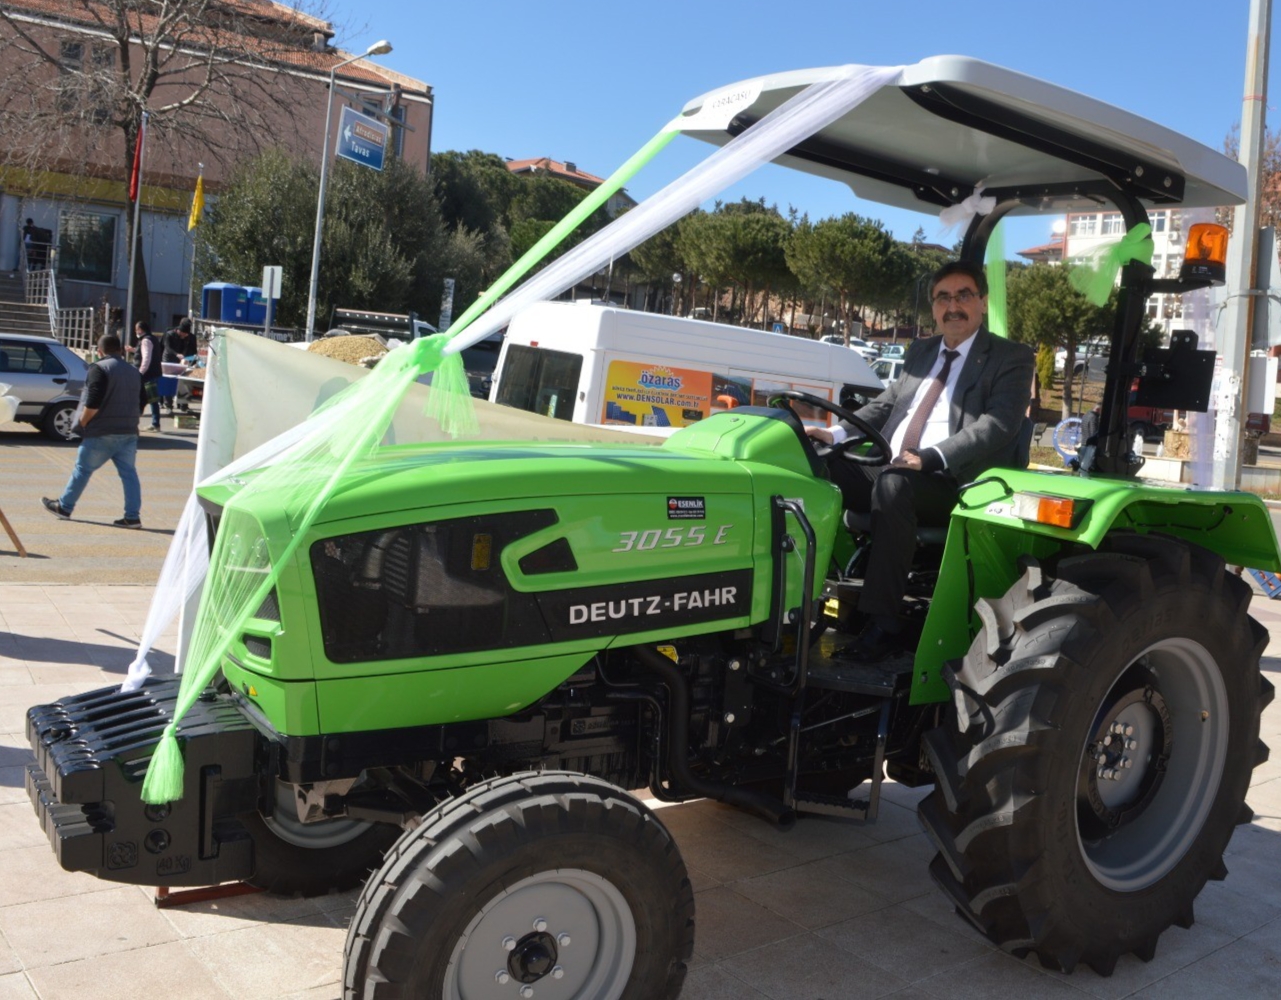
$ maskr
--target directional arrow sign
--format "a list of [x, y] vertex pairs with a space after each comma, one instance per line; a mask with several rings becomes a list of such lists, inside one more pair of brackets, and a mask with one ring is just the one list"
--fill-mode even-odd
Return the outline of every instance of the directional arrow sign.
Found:
[[342, 107], [339, 131], [336, 155], [378, 170], [382, 171], [389, 132], [389, 127], [368, 116], [362, 114], [349, 107]]

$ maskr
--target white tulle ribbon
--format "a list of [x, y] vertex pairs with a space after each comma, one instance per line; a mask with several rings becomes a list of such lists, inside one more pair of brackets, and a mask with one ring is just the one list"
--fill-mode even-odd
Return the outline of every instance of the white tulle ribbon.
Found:
[[992, 196], [983, 196], [984, 185], [981, 181], [975, 188], [973, 193], [957, 204], [943, 209], [938, 216], [944, 232], [952, 231], [960, 227], [964, 232], [976, 216], [990, 214], [996, 206], [996, 198]]

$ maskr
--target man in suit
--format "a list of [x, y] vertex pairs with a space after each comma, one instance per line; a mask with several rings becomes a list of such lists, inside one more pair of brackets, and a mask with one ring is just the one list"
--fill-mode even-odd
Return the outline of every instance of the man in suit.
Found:
[[[945, 264], [932, 278], [930, 296], [938, 336], [910, 345], [901, 377], [856, 414], [881, 431], [891, 446], [892, 463], [880, 466], [855, 465], [834, 452], [829, 467], [849, 509], [871, 514], [872, 543], [858, 607], [870, 621], [846, 655], [869, 662], [903, 650], [900, 611], [912, 560], [918, 523], [945, 524], [958, 496], [958, 488], [992, 466], [1026, 465], [1026, 455], [1019, 455], [1034, 373], [1034, 355], [1029, 347], [992, 335], [982, 326], [987, 307], [987, 283], [982, 267], [967, 260]], [[844, 421], [830, 429], [810, 428], [809, 435], [825, 443], [839, 444], [858, 430]]]

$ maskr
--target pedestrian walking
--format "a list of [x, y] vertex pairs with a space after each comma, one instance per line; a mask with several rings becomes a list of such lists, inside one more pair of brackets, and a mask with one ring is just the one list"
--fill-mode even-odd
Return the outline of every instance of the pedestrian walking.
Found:
[[124, 497], [124, 516], [112, 523], [117, 527], [140, 529], [141, 488], [136, 469], [136, 455], [139, 435], [138, 420], [142, 390], [142, 374], [122, 358], [120, 337], [108, 334], [100, 338], [98, 345], [100, 360], [89, 366], [81, 399], [80, 427], [82, 439], [72, 473], [59, 499], [41, 498], [44, 508], [61, 519], [69, 519], [80, 497], [94, 472], [109, 460], [113, 462], [123, 485]]
[[160, 417], [160, 407], [161, 403], [158, 385], [158, 381], [163, 373], [161, 348], [157, 338], [152, 333], [149, 324], [140, 320], [135, 325], [136, 362], [142, 379], [145, 396], [150, 406], [151, 416], [150, 430], [157, 431], [161, 430]]

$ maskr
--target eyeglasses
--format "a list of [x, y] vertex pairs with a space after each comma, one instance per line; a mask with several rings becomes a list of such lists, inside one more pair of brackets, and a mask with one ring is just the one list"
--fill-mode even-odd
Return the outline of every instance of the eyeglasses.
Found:
[[954, 302], [961, 305], [965, 305], [979, 298], [977, 293], [969, 289], [964, 289], [954, 294], [942, 292], [934, 296], [932, 301], [936, 305], [947, 306]]

